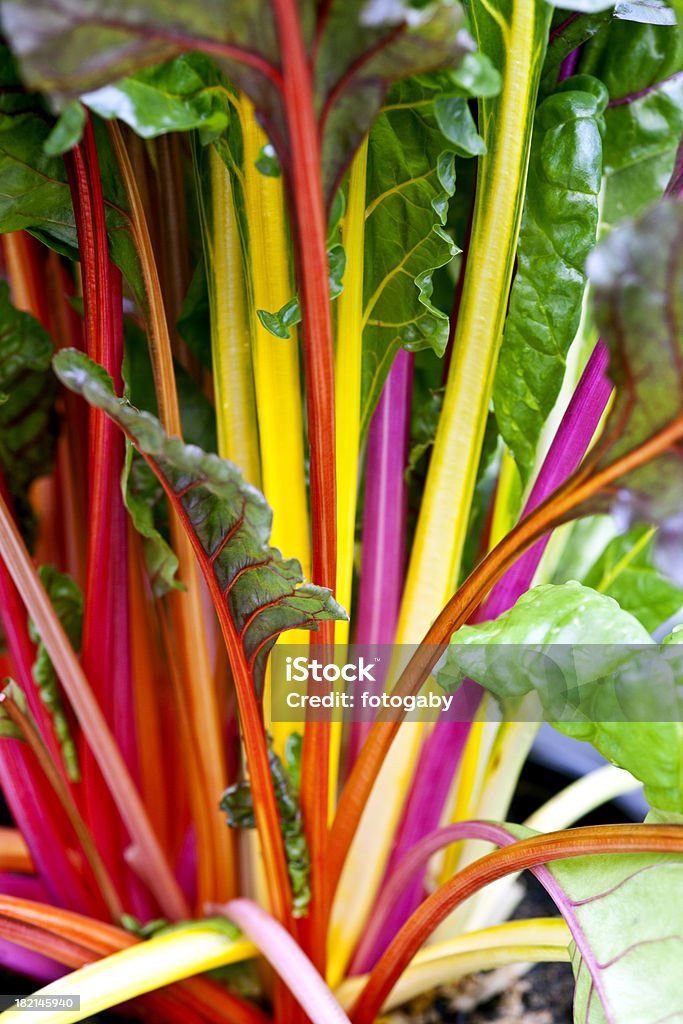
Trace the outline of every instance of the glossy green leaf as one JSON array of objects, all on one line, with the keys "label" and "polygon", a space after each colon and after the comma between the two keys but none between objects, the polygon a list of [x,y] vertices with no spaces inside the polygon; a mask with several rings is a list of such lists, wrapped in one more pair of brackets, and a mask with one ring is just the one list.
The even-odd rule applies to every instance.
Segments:
[{"label": "glossy green leaf", "polygon": [[84,95],[80,98],[88,107],[103,118],[124,120],[143,138],[151,138],[173,131],[198,130],[202,143],[209,143],[225,132],[229,123],[229,107],[233,100],[215,64],[202,53],[190,52]]},{"label": "glossy green leaf", "polygon": [[[40,692],[41,698],[52,718],[69,778],[76,783],[81,779],[77,749],[72,736],[69,721],[64,709],[58,677],[44,645],[33,623],[29,621],[29,630],[33,641],[37,644],[36,657],[33,667],[33,677]],[[83,595],[77,583],[67,574],[60,572],[52,566],[41,566],[39,570],[40,577],[53,607],[75,652],[80,651],[83,619]]]},{"label": "glossy green leaf", "polygon": [[[57,102],[98,89],[189,50],[209,51],[230,80],[249,95],[272,129],[273,139],[282,140],[280,156],[284,163],[288,157],[287,127],[279,84],[273,70],[281,65],[275,18],[267,0],[253,0],[237,5],[221,0],[198,6],[190,0],[179,0],[171,6],[148,0],[104,0],[96,5],[76,0],[67,9],[55,8],[50,0],[6,0],[2,8],[3,25],[29,84],[53,95]],[[441,67],[454,67],[472,44],[462,30],[462,9],[456,0],[438,0],[420,8],[405,0],[394,0],[389,4],[375,0],[334,0],[326,9],[313,69],[316,107],[323,121],[323,176],[326,197],[329,201],[356,148],[377,113],[392,81]],[[311,38],[312,8],[302,7],[305,32]],[[215,121],[216,108],[210,104],[198,112]],[[159,95],[145,99],[145,107],[158,108]],[[157,122],[157,115],[144,112],[139,121]],[[118,99],[130,100],[126,86]]]},{"label": "glossy green leaf", "polygon": [[11,303],[8,285],[0,281],[0,466],[21,525],[30,535],[33,521],[27,495],[29,485],[37,478],[51,471],[55,446],[56,428],[55,403],[57,388],[50,366],[53,347],[49,335],[33,317],[16,309]]},{"label": "glossy green leaf", "polygon": [[59,156],[66,152],[80,142],[86,122],[86,112],[80,100],[72,100],[65,105],[54,127],[45,141],[44,146],[45,153],[50,156]]},{"label": "glossy green leaf", "polygon": [[683,37],[675,29],[653,25],[639,25],[615,21],[607,28],[604,40],[599,38],[589,45],[581,65],[602,79],[610,94],[610,104],[605,115],[606,130],[604,143],[605,179],[602,221],[612,227],[625,217],[637,215],[662,195],[672,171],[677,146],[683,131]]},{"label": "glossy green leaf", "polygon": [[[302,813],[296,785],[291,776],[289,766],[285,766],[279,757],[271,748],[269,752],[269,761],[282,832],[289,875],[292,888],[292,909],[295,917],[305,916],[311,899],[310,878],[310,854],[304,830]],[[250,782],[244,781],[230,786],[224,793],[219,806],[226,814],[228,825],[232,828],[255,828],[256,824]],[[295,747],[289,744],[289,754],[296,761]]]},{"label": "glossy green leaf", "polygon": [[563,83],[557,92],[542,102],[536,114],[529,169],[526,199],[518,246],[517,265],[494,387],[494,404],[500,432],[514,456],[524,484],[535,465],[536,448],[545,422],[556,401],[563,380],[567,354],[579,324],[586,280],[585,262],[596,241],[598,222],[598,197],[601,183],[603,114],[609,97],[599,80],[580,75]]},{"label": "glossy green leaf", "polygon": [[599,558],[581,580],[584,585],[614,598],[623,610],[627,611],[640,621],[651,634],[683,607],[683,591],[659,571],[653,562],[654,540],[654,529],[642,524],[611,540]]},{"label": "glossy green leaf", "polygon": [[[448,340],[449,318],[431,302],[433,270],[448,263],[459,250],[444,228],[449,200],[455,189],[454,149],[442,132],[435,108],[436,100],[445,100],[442,81],[423,78],[396,85],[369,136],[366,202],[361,428],[365,431],[396,353],[400,347],[413,351],[429,347],[442,356]],[[466,100],[455,97],[465,108],[442,110],[442,120],[453,139],[465,120]]]},{"label": "glossy green leaf", "polygon": [[166,435],[157,419],[115,396],[110,380],[101,368],[76,350],[64,350],[53,359],[57,375],[68,388],[83,395],[91,405],[103,409],[123,430],[145,456],[172,501],[192,529],[200,549],[205,572],[210,572],[221,592],[235,636],[260,694],[267,655],[280,633],[291,628],[316,628],[320,620],[345,618],[345,614],[327,589],[302,582],[301,566],[295,559],[283,559],[278,550],[268,546],[273,514],[258,490],[246,483],[234,464]]},{"label": "glossy green leaf", "polygon": [[437,680],[447,691],[457,688],[465,677],[472,677],[496,696],[505,714],[513,720],[520,714],[551,722],[560,732],[591,743],[609,760],[629,771],[645,785],[645,794],[652,805],[666,811],[683,811],[683,633],[675,632],[660,648],[653,643],[646,629],[612,599],[574,582],[536,587],[520,598],[514,607],[493,622],[461,628],[452,639]]},{"label": "glossy green leaf", "polygon": [[[290,329],[301,322],[301,309],[298,296],[294,296],[277,311],[273,313],[263,310],[257,310],[257,315],[263,327],[276,337],[283,339],[289,339],[291,335]],[[335,299],[340,295],[343,289],[343,277],[346,266],[346,254],[341,244],[334,244],[328,250],[328,278],[330,299]]]},{"label": "glossy green leaf", "polygon": [[[4,113],[5,105],[0,103],[0,175],[3,185],[0,195],[0,233],[26,230],[50,247],[74,260],[78,259],[77,237],[70,191],[63,159],[46,152],[46,145],[51,136],[52,119],[36,107],[35,98],[32,103],[34,109],[21,109],[21,104],[9,104],[20,108],[18,112]],[[126,199],[106,131],[101,130],[103,125],[95,125],[105,203],[105,212],[111,256],[122,271],[143,309],[146,305],[136,249],[132,238]],[[10,58],[5,48],[0,48],[0,81],[7,81],[11,74]]]}]

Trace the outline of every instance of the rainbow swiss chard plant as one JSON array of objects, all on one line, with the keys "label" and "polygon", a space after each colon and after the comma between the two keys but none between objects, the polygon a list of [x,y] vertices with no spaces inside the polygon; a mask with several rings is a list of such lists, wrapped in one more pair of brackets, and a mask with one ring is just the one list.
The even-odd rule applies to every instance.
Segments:
[{"label": "rainbow swiss chard plant", "polygon": [[[364,1023],[438,984],[494,969],[487,989],[510,979],[505,965],[572,960],[577,1023],[649,1024],[683,1019],[683,792],[678,660],[683,426],[683,149],[683,44],[674,11],[656,0],[558,9],[537,0],[289,0],[136,1],[3,0],[0,64],[0,219],[4,282],[0,289],[0,616],[1,622],[0,779],[13,824],[0,831],[0,961],[41,984],[52,1010],[7,1009],[0,1019],[69,1023],[122,1003],[128,1016],[186,1024]],[[414,648],[392,691],[404,710],[366,722],[272,720],[272,648],[283,641],[318,652],[358,645]],[[521,825],[505,819],[541,717],[593,745],[612,763],[571,786]],[[651,811],[644,824],[570,827],[592,808],[643,782]],[[562,916],[509,922],[516,874],[531,869]],[[454,711],[432,723],[402,719],[434,671]],[[547,658],[565,682],[560,706]]]}]

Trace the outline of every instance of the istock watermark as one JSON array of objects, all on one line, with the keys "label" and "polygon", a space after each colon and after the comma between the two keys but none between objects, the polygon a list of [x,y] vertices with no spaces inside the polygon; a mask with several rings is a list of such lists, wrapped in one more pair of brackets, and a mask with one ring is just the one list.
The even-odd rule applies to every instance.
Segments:
[{"label": "istock watermark", "polygon": [[304,719],[354,722],[381,719],[472,721],[486,690],[497,699],[486,703],[487,717],[500,720],[572,723],[579,736],[582,722],[683,722],[683,644],[604,645],[587,643],[580,645],[535,645],[455,644],[433,650],[434,671],[420,686],[414,674],[404,672],[418,649],[412,646],[309,646],[279,644],[273,649],[270,696],[270,717],[273,722],[298,722]]}]

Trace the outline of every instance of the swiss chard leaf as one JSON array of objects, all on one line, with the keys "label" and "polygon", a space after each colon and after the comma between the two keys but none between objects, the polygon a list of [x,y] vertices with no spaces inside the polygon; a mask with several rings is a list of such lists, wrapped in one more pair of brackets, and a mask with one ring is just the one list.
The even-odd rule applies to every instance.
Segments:
[{"label": "swiss chard leaf", "polygon": [[[298,793],[298,787],[289,766],[285,766],[279,757],[271,748],[269,752],[269,760],[282,832],[290,880],[292,887],[292,907],[295,918],[305,916],[311,898],[310,879],[310,855],[303,825],[303,818]],[[232,828],[255,828],[256,824],[250,782],[244,781],[230,786],[223,795],[219,806],[226,814],[228,825]]]},{"label": "swiss chard leaf", "polygon": [[[521,703],[529,694],[536,694],[538,714],[566,734],[592,743],[607,759],[624,768],[644,783],[646,797],[657,809],[679,812],[683,809],[683,686],[683,655],[679,649],[683,636],[676,632],[661,648],[654,644],[644,627],[610,598],[573,582],[558,586],[547,585],[534,588],[494,622],[461,628],[453,637],[438,678],[441,686],[452,691],[468,676],[494,693],[506,714],[513,718],[520,713]],[[525,708],[525,717],[534,709]]]},{"label": "swiss chard leaf", "polygon": [[[79,258],[72,201],[64,160],[59,156],[50,154],[72,145],[76,139],[73,126],[56,125],[43,109],[39,99],[18,91],[12,56],[6,47],[0,47],[0,84],[10,90],[0,103],[0,174],[3,184],[0,200],[0,233],[27,230],[47,245],[75,261]],[[97,122],[95,126],[104,196],[106,220],[111,256],[122,271],[143,309],[147,303],[142,289],[137,251],[131,235],[127,203],[107,134]]]},{"label": "swiss chard leaf", "polygon": [[683,605],[683,591],[660,572],[653,563],[654,539],[654,529],[641,524],[626,533],[612,539],[598,559],[583,577],[581,581],[584,585],[615,599],[622,609],[630,613],[652,633],[678,611]]},{"label": "swiss chard leaf", "polygon": [[601,184],[603,115],[609,96],[599,80],[582,75],[563,82],[558,91],[540,104],[535,119],[525,205],[518,246],[518,261],[494,386],[494,404],[500,432],[514,456],[524,484],[535,464],[536,448],[545,422],[558,397],[565,370],[567,353],[578,327],[586,281],[585,262],[595,244],[598,222],[598,196]]},{"label": "swiss chard leaf", "polygon": [[88,107],[103,118],[124,120],[143,138],[151,138],[173,131],[198,130],[202,143],[211,142],[227,130],[229,123],[229,106],[233,101],[215,64],[202,53],[189,52],[154,67],[146,68],[134,75],[83,95],[82,100]]},{"label": "swiss chard leaf", "polygon": [[[442,132],[435,110],[436,99],[445,99],[440,83],[421,79],[400,83],[392,91],[369,136],[366,202],[361,423],[361,431],[365,431],[396,353],[402,346],[412,351],[429,347],[442,356],[448,340],[449,318],[431,303],[433,270],[448,263],[459,250],[444,228],[449,199],[455,190],[454,149]],[[442,121],[454,136],[461,122],[461,112],[442,110]]]},{"label": "swiss chard leaf", "polygon": [[154,473],[132,445],[128,445],[122,481],[124,502],[136,529],[144,539],[144,558],[150,585],[155,596],[161,597],[173,589],[185,589],[176,576],[178,568],[178,559],[159,528],[157,511],[163,500],[163,492]]},{"label": "swiss chard leaf", "polygon": [[28,488],[33,480],[51,470],[55,445],[56,427],[55,399],[58,387],[50,367],[53,346],[49,335],[33,317],[16,309],[11,303],[8,285],[0,280],[0,465],[22,526],[30,532],[33,520],[27,496]]},{"label": "swiss chard leaf", "polygon": [[[189,0],[181,0],[171,7],[146,0],[105,0],[95,6],[78,0],[59,10],[48,0],[7,0],[2,9],[4,29],[20,60],[28,83],[62,100],[109,85],[113,81],[191,50],[210,52],[229,79],[249,95],[270,126],[284,163],[288,157],[287,135],[279,77],[280,58],[275,19],[266,0],[254,0],[238,5],[218,1],[199,8]],[[419,8],[406,0],[386,4],[365,0],[332,0],[322,13],[313,69],[315,101],[321,123],[323,144],[323,175],[326,195],[329,201],[354,151],[380,107],[391,82],[409,75],[455,65],[472,43],[461,30],[462,8],[453,0],[440,0]],[[311,8],[302,9],[304,36],[312,37]],[[208,108],[209,119],[215,116],[215,107]]]},{"label": "swiss chard leaf", "polygon": [[[610,103],[606,112],[604,149],[605,179],[602,219],[606,225],[615,225],[625,217],[638,215],[662,195],[670,176],[683,126],[683,38],[673,29],[652,25],[637,25],[614,21],[606,30],[604,42],[599,38],[588,46],[580,67],[588,69],[605,83],[610,95]],[[591,53],[594,45],[598,56]]]},{"label": "swiss chard leaf", "polygon": [[[683,858],[674,854],[647,853],[561,859],[531,870],[550,894],[568,925],[572,935],[571,955],[576,982],[573,1014],[574,1024],[657,1024],[683,1021],[683,973],[679,970],[683,935],[679,906],[683,893]],[[534,832],[521,826],[506,823],[504,829],[519,839],[530,837]]]},{"label": "swiss chard leaf", "polygon": [[[69,778],[75,782],[80,780],[79,759],[62,699],[60,686],[56,672],[45,647],[33,623],[29,622],[31,637],[37,644],[36,660],[33,666],[33,676],[43,701],[51,715]],[[70,642],[76,652],[80,651],[83,619],[83,594],[74,580],[66,574],[60,572],[52,566],[41,566],[39,572],[42,583]]]},{"label": "swiss chard leaf", "polygon": [[[609,346],[611,355],[609,372],[616,385],[616,394],[602,436],[580,472],[582,476],[592,475],[606,482],[578,507],[578,513],[613,510],[622,524],[641,520],[659,523],[657,552],[680,542],[681,470],[683,423],[681,392],[683,385],[683,318],[681,308],[683,289],[683,263],[680,258],[683,231],[683,202],[664,201],[635,223],[616,228],[591,256],[588,265],[594,293],[594,314],[599,330]],[[669,566],[676,569],[675,559]]]},{"label": "swiss chard leaf", "polygon": [[59,378],[70,389],[83,395],[91,404],[104,410],[122,429],[144,455],[190,530],[203,569],[220,593],[222,605],[228,616],[233,640],[247,669],[252,673],[257,692],[261,692],[267,655],[281,632],[293,628],[317,628],[319,621],[346,617],[327,589],[302,582],[301,566],[295,559],[283,559],[278,550],[268,546],[273,514],[259,491],[245,482],[236,465],[165,434],[156,417],[140,411],[115,395],[110,380],[103,369],[76,350],[64,350],[55,357],[54,366]]}]

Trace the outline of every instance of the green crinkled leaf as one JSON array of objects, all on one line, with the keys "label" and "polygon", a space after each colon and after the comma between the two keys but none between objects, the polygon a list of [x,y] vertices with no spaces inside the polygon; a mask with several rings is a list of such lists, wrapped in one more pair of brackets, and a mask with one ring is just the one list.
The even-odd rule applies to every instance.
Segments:
[{"label": "green crinkled leaf", "polygon": [[76,350],[63,350],[54,359],[55,371],[63,384],[86,398],[90,404],[104,410],[121,427],[147,459],[175,507],[190,526],[199,547],[202,567],[220,590],[229,625],[247,667],[252,673],[257,693],[261,692],[267,655],[280,633],[291,628],[317,628],[318,621],[346,617],[327,589],[303,583],[300,564],[294,559],[283,559],[278,550],[268,546],[273,514],[259,491],[245,482],[239,470],[231,463],[175,438],[168,438],[156,417],[133,407],[127,400],[118,398],[103,370]]},{"label": "green crinkled leaf", "polygon": [[[604,82],[610,94],[610,105],[605,114],[604,162],[605,166],[604,197],[601,216],[605,226],[613,226],[626,217],[638,215],[661,196],[669,180],[683,127],[683,41],[680,33],[670,28],[654,25],[639,25],[615,21],[606,28],[604,41],[600,38],[589,44],[580,68],[586,66]],[[591,47],[595,47],[597,56],[593,55]]]},{"label": "green crinkled leaf", "polygon": [[683,591],[657,569],[653,562],[654,540],[654,529],[642,524],[611,540],[599,558],[583,577],[581,581],[584,585],[614,598],[622,609],[633,615],[651,634],[683,606]]},{"label": "green crinkled leaf", "polygon": [[22,527],[31,534],[33,519],[27,496],[28,487],[34,479],[51,471],[56,439],[56,415],[54,405],[58,386],[50,367],[53,345],[47,332],[32,316],[16,309],[11,303],[8,285],[0,280],[0,465]]},{"label": "green crinkled leaf", "polygon": [[524,210],[518,246],[517,265],[494,386],[494,404],[500,432],[514,456],[523,484],[528,480],[535,463],[537,445],[546,420],[558,397],[564,375],[567,353],[578,329],[586,281],[585,262],[595,244],[598,224],[598,196],[601,184],[603,115],[609,96],[599,80],[584,75],[564,81],[558,91],[539,105],[535,121]]},{"label": "green crinkled leaf", "polygon": [[45,153],[50,156],[59,156],[66,152],[80,142],[86,122],[86,112],[80,100],[72,100],[65,105],[54,127],[45,141],[44,146]]},{"label": "green crinkled leaf", "polygon": [[198,130],[202,144],[210,142],[225,132],[229,123],[229,106],[233,101],[215,64],[202,53],[190,52],[89,93],[84,94],[81,99],[87,106],[101,117],[126,121],[141,137],[152,138],[173,131]]},{"label": "green crinkled leaf", "polygon": [[148,577],[155,596],[161,597],[173,589],[184,589],[184,585],[176,578],[178,559],[158,527],[157,519],[164,496],[156,475],[130,443],[127,447],[122,483],[124,502],[136,529],[144,539],[143,550]]},{"label": "green crinkled leaf", "polygon": [[[683,973],[680,969],[683,935],[680,907],[683,896],[683,856],[666,853],[606,854],[553,861],[535,869],[534,873],[549,892],[572,932],[571,955],[576,984],[573,1011],[574,1024],[681,1024],[683,1017]],[[518,840],[538,834],[522,826],[507,823],[502,827]]]},{"label": "green crinkled leaf", "polygon": [[[453,637],[437,680],[447,691],[457,688],[465,677],[473,678],[496,696],[505,714],[514,720],[528,694],[536,695],[535,713],[565,734],[591,743],[609,760],[630,772],[645,785],[645,794],[652,805],[666,811],[683,812],[683,633],[676,631],[661,647],[653,643],[645,628],[612,599],[574,582],[561,585],[546,585],[532,589],[496,621],[462,628]],[[535,710],[524,705],[525,720]]]},{"label": "green crinkled leaf", "polygon": [[[365,431],[395,356],[401,346],[412,351],[429,347],[442,356],[448,340],[449,320],[431,301],[433,271],[447,264],[459,250],[444,230],[449,199],[455,191],[454,151],[438,125],[434,101],[444,98],[440,81],[422,78],[396,85],[369,136],[366,202],[361,429]],[[455,136],[457,116],[451,109],[449,123],[451,136]]]},{"label": "green crinkled leaf", "polygon": [[[45,113],[39,100],[32,96],[29,101],[0,103],[0,174],[3,184],[0,194],[0,233],[26,230],[50,247],[77,262],[78,258],[77,237],[71,196],[64,160],[59,156],[49,155],[54,121]],[[122,271],[142,308],[146,308],[146,298],[142,284],[136,247],[132,238],[126,198],[106,130],[101,124],[94,123],[105,203],[106,220],[111,256]],[[12,83],[14,75],[12,56],[5,47],[0,47],[0,87],[17,88]],[[71,130],[65,133],[57,124],[57,141],[69,145],[76,141]],[[26,93],[18,92],[11,97],[26,98]]]},{"label": "green crinkled leaf", "polygon": [[[303,825],[303,818],[298,795],[298,782],[292,778],[292,767],[295,775],[300,771],[300,736],[297,744],[292,742],[289,738],[286,754],[288,762],[286,768],[275,751],[269,748],[269,762],[283,837],[289,875],[292,888],[292,909],[295,917],[305,916],[311,899],[310,878],[310,855]],[[255,828],[256,824],[250,783],[246,781],[231,785],[224,793],[219,806],[226,813],[228,825],[232,828]]]},{"label": "green crinkled leaf", "polygon": [[[33,622],[29,620],[29,630],[32,639],[37,645],[36,659],[33,666],[32,673],[42,699],[52,718],[68,776],[74,782],[80,781],[80,770],[77,749],[72,736],[69,721],[63,704],[60,686],[56,672],[45,647]],[[78,585],[68,574],[59,572],[55,567],[49,566],[40,566],[39,575],[54,609],[74,650],[80,651],[83,620],[83,595]]]},{"label": "green crinkled leaf", "polygon": [[[676,572],[676,559],[667,556],[677,550],[680,542],[681,470],[683,419],[680,390],[683,386],[683,318],[681,308],[683,292],[683,265],[680,256],[683,233],[683,202],[663,201],[636,222],[615,229],[591,255],[588,266],[593,289],[595,322],[611,353],[609,373],[616,386],[616,394],[600,439],[588,460],[592,471],[608,470],[627,455],[633,468],[620,475],[613,469],[614,478],[594,496],[578,506],[578,514],[612,510],[623,527],[642,520],[661,525],[656,537],[656,553],[670,571]],[[664,430],[668,430],[655,452],[644,446]]]},{"label": "green crinkled leaf", "polygon": [[[273,139],[283,140],[280,155],[284,164],[289,154],[286,119],[276,78],[237,59],[240,50],[276,69],[281,64],[275,17],[268,0],[246,0],[238,5],[222,0],[199,6],[189,0],[179,0],[171,6],[150,0],[103,0],[95,5],[84,0],[71,0],[66,7],[57,7],[49,0],[5,0],[2,9],[3,25],[30,86],[52,94],[56,102],[95,90],[177,56],[184,49],[211,50],[220,68],[234,84],[249,95],[270,126]],[[378,111],[392,81],[441,67],[453,67],[473,44],[461,29],[463,14],[457,0],[437,0],[419,9],[406,0],[397,0],[389,5],[371,0],[333,0],[326,8],[313,70],[316,111],[325,110],[323,138],[323,176],[326,199],[330,199],[353,153]],[[157,92],[142,102],[135,119],[155,129],[163,99]],[[315,8],[307,6],[301,9],[306,37],[312,39]],[[209,99],[208,108],[192,112],[206,116],[214,132],[217,109]],[[130,99],[130,90],[141,86],[128,83],[118,94],[119,103]],[[232,50],[228,55],[213,44],[226,44]],[[160,92],[170,87],[163,79]]]}]

